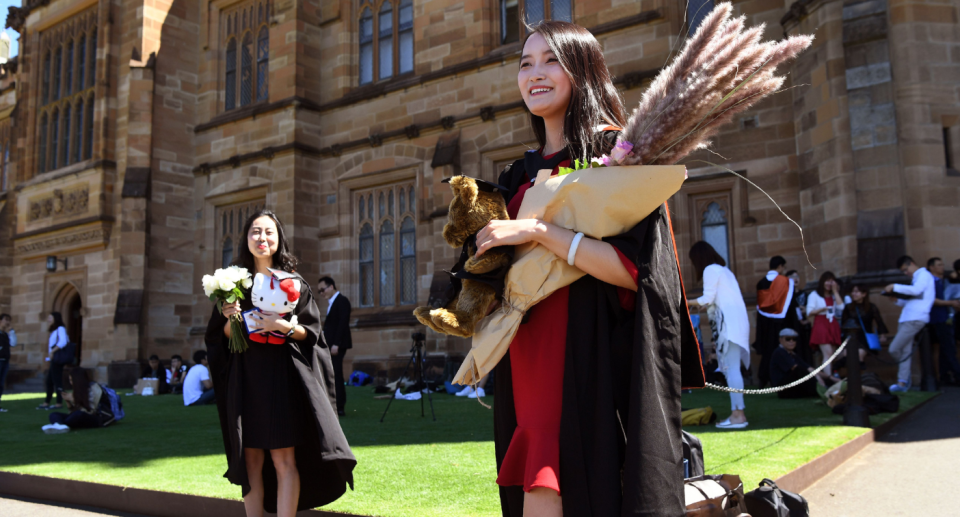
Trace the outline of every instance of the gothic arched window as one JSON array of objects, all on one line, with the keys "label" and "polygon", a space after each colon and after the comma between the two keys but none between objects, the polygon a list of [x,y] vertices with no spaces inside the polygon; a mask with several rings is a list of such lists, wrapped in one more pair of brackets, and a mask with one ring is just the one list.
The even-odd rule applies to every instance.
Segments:
[{"label": "gothic arched window", "polygon": [[728,264],[730,264],[728,237],[728,220],[725,212],[717,202],[711,202],[703,214],[701,221],[701,231],[703,240],[710,244],[724,260]]}]

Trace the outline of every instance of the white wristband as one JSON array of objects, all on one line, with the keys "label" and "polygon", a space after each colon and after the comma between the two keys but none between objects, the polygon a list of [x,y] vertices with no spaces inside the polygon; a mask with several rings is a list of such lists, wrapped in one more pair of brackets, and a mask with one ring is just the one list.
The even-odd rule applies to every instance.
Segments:
[{"label": "white wristband", "polygon": [[580,242],[584,236],[583,232],[578,232],[573,239],[568,252],[567,261],[570,266],[575,266],[575,256]]}]

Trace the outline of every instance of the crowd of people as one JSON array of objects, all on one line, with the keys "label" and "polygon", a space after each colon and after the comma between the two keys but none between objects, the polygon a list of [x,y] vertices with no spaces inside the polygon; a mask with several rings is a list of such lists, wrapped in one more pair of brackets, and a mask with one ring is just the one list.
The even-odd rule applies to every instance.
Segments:
[{"label": "crowd of people", "polygon": [[[781,387],[796,383],[816,370],[815,364],[822,367],[818,373],[799,385],[777,392],[783,398],[817,396],[817,386],[827,387],[841,380],[832,363],[845,358],[847,351],[834,358],[845,337],[853,335],[847,350],[856,351],[863,366],[868,353],[879,353],[889,334],[879,307],[870,300],[869,285],[853,283],[845,287],[833,272],[827,271],[820,275],[815,288],[808,291],[801,288],[797,270],[786,270],[787,262],[782,256],[770,258],[769,270],[757,284],[756,329],[752,349],[761,357],[757,376],[759,387]],[[925,331],[939,346],[939,380],[942,385],[960,385],[960,362],[957,357],[957,337],[960,320],[953,311],[960,311],[960,259],[954,263],[954,272],[947,278],[942,258],[932,257],[923,268],[910,255],[897,259],[896,268],[911,280],[909,284],[888,284],[879,293],[902,307],[897,331],[887,350],[898,370],[897,377],[889,388],[892,393],[903,393],[912,387],[911,361],[915,339]],[[749,323],[745,301],[737,280],[723,259],[709,243],[700,240],[691,247],[689,255],[699,279],[703,282],[702,296],[689,302],[690,308],[705,308],[710,323],[716,355],[716,370],[722,373],[729,388],[743,389],[744,383],[741,367],[750,372]],[[737,429],[747,427],[743,394],[731,393],[731,416],[717,423],[718,428]],[[951,280],[957,288],[947,289]]]}]

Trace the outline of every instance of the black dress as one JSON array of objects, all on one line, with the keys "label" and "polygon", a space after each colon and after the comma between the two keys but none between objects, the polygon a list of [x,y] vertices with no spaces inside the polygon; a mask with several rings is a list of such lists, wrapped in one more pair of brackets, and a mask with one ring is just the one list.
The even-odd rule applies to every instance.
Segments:
[{"label": "black dress", "polygon": [[[250,348],[239,354],[231,353],[223,329],[227,320],[214,307],[205,336],[211,377],[214,387],[228,468],[224,476],[232,483],[241,486],[243,496],[250,491],[244,456],[244,448],[262,448],[271,449],[295,446],[295,459],[300,478],[299,511],[322,506],[338,499],[353,482],[352,472],[357,462],[340,427],[336,411],[334,391],[334,376],[329,350],[322,338],[319,310],[308,282],[298,276],[301,283],[300,298],[294,312],[308,336],[302,341],[287,339],[280,345],[262,344],[248,341]],[[271,455],[265,453],[262,474],[264,489],[264,510],[276,514],[277,478]],[[253,306],[247,299],[240,305],[245,311]]]}]

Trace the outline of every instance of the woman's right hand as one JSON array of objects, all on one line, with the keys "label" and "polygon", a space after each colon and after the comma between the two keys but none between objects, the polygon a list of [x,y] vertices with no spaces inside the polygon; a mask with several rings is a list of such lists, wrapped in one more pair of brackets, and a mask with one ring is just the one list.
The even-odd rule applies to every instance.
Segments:
[{"label": "woman's right hand", "polygon": [[240,304],[239,302],[229,303],[224,302],[222,306],[222,312],[223,316],[228,318],[233,315],[241,313]]}]

